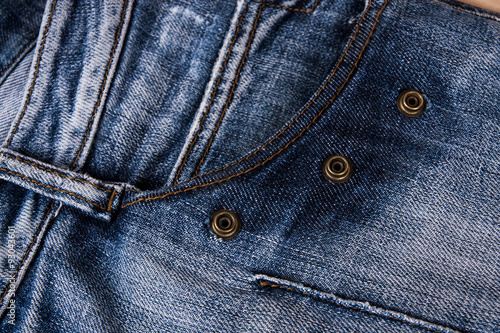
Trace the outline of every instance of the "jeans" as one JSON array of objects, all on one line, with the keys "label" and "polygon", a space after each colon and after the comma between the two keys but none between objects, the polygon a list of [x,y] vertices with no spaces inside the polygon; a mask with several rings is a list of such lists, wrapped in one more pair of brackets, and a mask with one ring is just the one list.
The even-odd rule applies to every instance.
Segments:
[{"label": "jeans", "polygon": [[80,0],[9,0],[0,2],[0,190],[0,332],[500,332],[500,15],[451,0]]}]

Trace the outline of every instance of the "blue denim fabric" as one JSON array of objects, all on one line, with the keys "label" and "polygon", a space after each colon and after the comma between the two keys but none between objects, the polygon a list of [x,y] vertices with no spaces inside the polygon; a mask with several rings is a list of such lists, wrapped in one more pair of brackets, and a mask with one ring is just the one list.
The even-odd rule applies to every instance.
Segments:
[{"label": "blue denim fabric", "polygon": [[[0,154],[0,332],[500,332],[500,25],[500,15],[450,0],[244,0],[190,1],[126,0],[86,1],[48,0],[44,10],[28,12],[14,2],[0,6],[1,69],[0,126],[3,144]],[[210,215],[221,209],[234,211],[242,221],[241,231],[229,241],[217,237],[209,228]],[[334,183],[323,177],[322,164],[331,155],[347,156],[354,165],[354,176],[345,183]],[[421,92],[427,104],[423,115],[409,118],[397,110],[398,95],[409,88]],[[10,26],[13,9],[25,14]]]}]

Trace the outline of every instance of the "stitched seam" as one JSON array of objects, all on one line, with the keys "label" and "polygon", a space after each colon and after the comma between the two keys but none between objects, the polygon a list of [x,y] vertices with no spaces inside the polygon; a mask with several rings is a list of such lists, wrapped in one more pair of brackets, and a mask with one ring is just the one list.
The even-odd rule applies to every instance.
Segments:
[{"label": "stitched seam", "polygon": [[15,62],[19,59],[26,49],[28,49],[37,38],[34,38],[25,45],[21,50],[13,59],[1,73],[0,76],[1,79],[3,76]]},{"label": "stitched seam", "polygon": [[399,318],[395,318],[391,317],[364,309],[358,308],[356,307],[338,303],[320,296],[308,293],[304,291],[298,290],[290,287],[286,287],[281,285],[268,283],[269,282],[259,282],[259,286],[263,287],[278,288],[288,290],[296,293],[300,293],[310,297],[316,298],[325,301],[329,302],[341,307],[366,313],[387,319],[400,322],[425,329],[434,332],[439,333],[443,331],[427,327],[421,324],[412,322],[405,319]]},{"label": "stitched seam", "polygon": [[[257,168],[271,160],[276,156],[286,149],[294,142],[308,129],[312,126],[319,117],[331,104],[346,85],[360,60],[363,53],[368,44],[378,22],[378,19],[390,0],[386,0],[386,1],[377,14],[374,23],[368,36],[353,67],[341,86],[331,99],[299,134],[278,151],[262,162],[248,169],[220,180],[218,180],[204,184],[197,185],[170,193],[152,197],[143,197],[121,206],[123,208],[142,201],[147,201],[166,198],[166,197],[198,188],[223,182],[249,172]],[[349,44],[338,63],[334,71],[328,81],[332,78],[339,67],[343,57],[345,56],[357,35],[360,26],[366,14],[370,8],[373,0],[370,0],[369,4],[363,15]],[[299,116],[304,113],[306,109],[304,109],[292,122],[296,121]],[[284,130],[291,126],[291,122]],[[326,82],[322,87],[326,86]],[[321,91],[317,93],[319,95]],[[311,105],[312,102],[307,105]]]},{"label": "stitched seam", "polygon": [[[42,227],[46,221],[54,205],[55,201],[52,201],[52,202],[47,211],[42,219],[42,221],[39,225],[34,237],[25,254],[21,262],[18,267],[14,276],[14,279],[17,279],[17,277],[22,266],[27,258],[28,255],[37,238],[39,237],[39,233],[41,232]],[[13,282],[9,282],[5,290],[0,299],[0,304],[1,304],[9,289]]]},{"label": "stitched seam", "polygon": [[30,101],[31,97],[38,74],[41,58],[45,44],[46,39],[49,27],[51,23],[57,0],[54,0],[49,16],[47,24],[44,31],[40,48],[36,63],[34,76],[25,102],[20,116],[16,123],[14,129],[7,142],[5,147],[8,148],[12,142],[14,134],[17,132],[19,125],[25,114],[28,105]]},{"label": "stitched seam", "polygon": [[193,177],[197,175],[207,155],[216,134],[217,133],[223,118],[232,99],[239,77],[242,68],[248,54],[249,48],[252,43],[255,32],[263,9],[268,3],[263,3],[259,8],[249,39],[248,39],[244,54],[240,63],[227,100],[217,122],[216,126],[211,135],[208,142],[201,159],[198,163],[193,175]]},{"label": "stitched seam", "polygon": [[234,46],[245,15],[247,11],[248,7],[248,3],[247,3],[240,17],[237,27],[236,27],[234,36],[223,64],[221,68],[219,76],[212,92],[211,98],[204,114],[200,122],[199,127],[187,152],[183,159],[182,163],[178,170],[174,179],[173,184],[176,184],[181,172],[184,167],[191,152],[193,148],[196,143],[210,109],[213,102],[226,67]]},{"label": "stitched seam", "polygon": [[77,178],[60,173],[54,170],[49,169],[32,162],[13,155],[5,153],[0,153],[0,156],[7,156],[28,164],[40,169],[69,179],[74,180],[81,182],[86,183],[106,192],[112,192],[112,190],[101,187],[93,183],[83,179]]},{"label": "stitched seam", "polygon": [[128,0],[125,0],[123,6],[122,10],[122,14],[115,38],[115,41],[113,46],[108,64],[105,71],[103,82],[101,86],[97,102],[95,106],[89,123],[87,127],[86,136],[85,134],[84,140],[80,147],[76,157],[72,164],[70,169],[74,169],[78,161],[86,143],[90,134],[91,129],[94,122],[97,111],[101,103],[103,92],[105,88],[107,81],[110,68],[113,61],[116,49],[121,32],[126,12],[126,8],[128,4]]},{"label": "stitched seam", "polygon": [[262,11],[265,6],[271,6],[285,9],[310,13],[315,9],[319,2],[319,0],[317,0],[313,6],[310,10],[303,10],[276,5],[268,3],[263,3],[260,7],[256,18],[248,41],[246,47],[243,57],[240,63],[230,92],[228,98],[222,111],[219,117],[218,121],[214,130],[211,135],[207,145],[205,148],[204,153],[197,166],[193,175],[194,178],[198,173],[210,149],[216,134],[222,122],[222,120],[232,100],[244,63],[246,59],[255,34]]},{"label": "stitched seam", "polygon": [[[300,113],[296,115],[292,121],[270,140],[261,146],[261,147],[242,158],[230,164],[218,169],[193,177],[193,179],[211,174],[217,172],[222,171],[239,163],[249,158],[260,151],[273,142],[277,139],[297,121],[300,116],[302,116],[317,99],[336,73],[341,63],[347,52],[350,48],[356,37],[360,26],[368,10],[366,10],[361,19],[354,32],[353,37],[344,52],[341,56],[334,70],[323,84],[319,90]],[[371,8],[371,0],[370,1],[369,5],[367,9]]]},{"label": "stitched seam", "polygon": [[0,168],[0,171],[3,171],[14,175],[34,183],[48,188],[52,190],[59,191],[75,197],[85,201],[103,210],[106,210],[106,208],[101,206],[100,205],[89,200],[79,195],[69,191],[62,189],[57,188],[50,185],[44,184],[35,180],[18,173],[2,168]]},{"label": "stitched seam", "polygon": [[[200,120],[200,125],[190,146],[186,154],[180,167],[177,172],[173,182],[174,185],[177,184],[178,179],[196,142],[203,127],[205,119],[208,114],[216,94],[226,66],[232,51],[234,45],[238,35],[238,33],[243,21],[243,17],[244,17],[248,8],[248,3],[247,3],[244,10],[241,15],[237,28],[236,28],[234,37],[222,67],[221,66],[221,71],[213,91],[209,104],[201,121]],[[299,9],[287,7],[267,3],[260,6],[268,5],[284,9],[303,12],[310,13],[316,8],[320,0],[316,0],[313,6],[309,10],[303,9]],[[204,154],[195,171],[194,175],[196,176],[208,150],[206,147]],[[259,13],[256,19],[258,21],[260,14],[261,9],[259,9]],[[214,140],[211,136],[210,141]],[[252,29],[252,36],[254,32]],[[215,134],[213,132],[212,136]],[[220,125],[219,123],[217,127]]]}]

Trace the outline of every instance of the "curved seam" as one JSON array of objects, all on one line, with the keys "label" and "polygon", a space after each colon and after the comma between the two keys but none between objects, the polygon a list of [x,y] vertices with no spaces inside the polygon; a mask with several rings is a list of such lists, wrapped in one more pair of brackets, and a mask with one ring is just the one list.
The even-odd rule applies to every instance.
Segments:
[{"label": "curved seam", "polygon": [[25,114],[26,110],[31,98],[36,80],[37,79],[42,55],[44,48],[47,35],[49,28],[51,24],[54,11],[56,6],[57,0],[54,0],[52,6],[49,16],[47,24],[44,31],[36,64],[34,76],[25,102],[20,116],[17,121],[15,126],[5,146],[7,149],[10,145],[16,132],[17,132],[19,126]]},{"label": "curved seam", "polygon": [[221,68],[219,76],[215,85],[212,92],[211,98],[208,105],[202,118],[198,129],[190,145],[186,154],[183,159],[182,163],[177,172],[173,181],[173,185],[177,184],[178,179],[182,170],[184,167],[191,152],[193,148],[196,143],[210,109],[213,102],[223,75],[227,64],[238,36],[239,31],[243,22],[243,19],[247,11],[248,7],[248,3],[247,3],[240,17],[237,27],[236,27],[234,36],[223,64]]},{"label": "curved seam", "polygon": [[97,185],[89,181],[83,179],[77,178],[60,173],[57,171],[49,169],[35,163],[7,153],[0,153],[0,156],[9,156],[9,157],[31,165],[42,170],[70,179],[85,183],[93,186],[97,188],[98,189],[108,192],[112,192],[114,190],[107,189]]},{"label": "curved seam", "polygon": [[[35,236],[29,246],[21,262],[18,267],[14,276],[14,279],[16,279],[22,266],[27,258],[35,242],[38,238],[43,226],[47,220],[52,209],[54,205],[55,201],[52,201],[47,211],[42,219],[42,221],[39,225],[37,231],[35,232]],[[0,299],[0,304],[1,304],[9,289],[13,282],[9,282],[7,285],[5,290],[2,295]]]},{"label": "curved seam", "polygon": [[36,38],[35,38],[30,41],[21,49],[7,66],[0,74],[0,80],[2,80],[5,73],[9,70],[11,66],[13,66],[15,62],[21,58],[24,58],[27,54],[27,53],[23,55],[23,53],[38,39]]},{"label": "curved seam", "polygon": [[202,156],[202,157],[198,163],[193,175],[194,178],[198,173],[206,157],[221,124],[227,110],[232,100],[244,63],[245,62],[257,28],[261,15],[262,11],[265,6],[271,6],[289,10],[305,12],[306,13],[311,13],[315,9],[319,2],[319,0],[316,0],[314,6],[309,10],[301,10],[293,8],[286,7],[278,5],[274,5],[270,3],[263,3],[259,8],[258,13],[256,18],[248,41],[246,47],[244,54],[238,68],[235,78],[233,82],[232,87],[227,99],[224,107],[220,115],[217,123],[215,128],[212,133]]},{"label": "curved seam", "polygon": [[44,184],[35,180],[18,173],[2,168],[0,168],[0,171],[3,171],[24,179],[34,183],[38,185],[46,187],[52,190],[59,191],[75,197],[79,199],[83,200],[103,210],[107,211],[107,208],[103,207],[98,204],[91,201],[79,195],[69,191],[62,189],[57,188],[50,185]]},{"label": "curved seam", "polygon": [[105,72],[103,82],[101,85],[99,94],[98,99],[96,103],[89,123],[88,124],[86,134],[77,154],[70,168],[70,169],[74,169],[78,161],[86,143],[90,134],[91,129],[93,125],[97,111],[101,103],[102,98],[103,94],[107,81],[110,68],[113,61],[124,21],[126,10],[128,4],[128,0],[125,0],[123,6],[122,10],[122,14],[118,28],[115,37],[114,45],[113,45],[110,57]]},{"label": "curved seam", "polygon": [[[166,197],[191,190],[223,182],[249,172],[257,168],[271,160],[276,156],[286,149],[299,138],[301,137],[303,133],[311,127],[321,115],[333,102],[345,86],[356,68],[371,38],[377,25],[380,16],[390,0],[386,0],[376,16],[375,21],[355,63],[343,83],[330,100],[301,132],[275,153],[263,161],[241,172],[219,180],[217,180],[204,184],[197,185],[173,192],[151,197],[143,197],[121,206],[123,208],[142,201],[147,201],[166,198]],[[352,45],[357,35],[360,26],[372,4],[372,0],[370,0],[369,4],[360,20],[352,39],[328,80],[312,101],[307,105],[305,109],[294,118],[290,124],[286,127],[276,136],[271,140],[273,141],[294,123],[307,109],[314,101],[334,75],[343,59]],[[238,162],[248,158],[257,152],[256,150],[255,152],[242,159]],[[270,140],[267,144],[258,149],[260,151],[271,142]]]},{"label": "curved seam", "polygon": [[[262,150],[277,139],[297,121],[300,116],[302,116],[317,99],[331,80],[336,73],[343,59],[350,48],[356,37],[360,26],[368,9],[371,7],[371,0],[361,19],[355,30],[353,37],[344,52],[341,56],[334,70],[323,84],[319,90],[300,113],[295,116],[290,123],[289,123],[277,134],[275,136],[260,147],[249,154],[238,160],[232,163],[218,169],[196,176],[191,179],[197,178],[211,174],[217,172],[222,171],[239,163],[249,158],[257,153]],[[367,37],[370,38],[371,34]]]},{"label": "curved seam", "polygon": [[[417,323],[401,318],[396,318],[385,315],[379,313],[364,309],[339,303],[329,299],[300,290],[291,287],[287,287],[282,285],[269,283],[269,282],[262,281],[257,284],[262,287],[278,288],[294,292],[303,294],[307,296],[315,298],[332,303],[337,306],[366,313],[387,319],[400,322],[421,328],[425,329],[432,332],[440,333],[443,331],[430,327],[426,327],[425,325]],[[425,322],[432,325],[437,325],[437,324],[426,321]],[[447,328],[445,329],[452,330]]]}]

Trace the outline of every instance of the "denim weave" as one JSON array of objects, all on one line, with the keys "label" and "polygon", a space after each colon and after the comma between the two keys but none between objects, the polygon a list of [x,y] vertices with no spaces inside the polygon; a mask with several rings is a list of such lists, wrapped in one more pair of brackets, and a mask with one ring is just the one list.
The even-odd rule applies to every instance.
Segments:
[{"label": "denim weave", "polygon": [[[500,15],[451,0],[134,0],[48,0],[44,9],[26,8],[10,0],[0,6],[0,106],[0,134],[4,140],[0,153],[0,332],[500,332]],[[224,241],[209,230],[210,215],[223,208],[239,215],[243,227],[236,237]],[[350,158],[355,172],[347,182],[338,184],[324,179],[322,164],[332,154]],[[421,92],[427,105],[422,116],[405,117],[397,108],[398,95],[407,89]],[[7,19],[17,9],[20,20]]]}]

